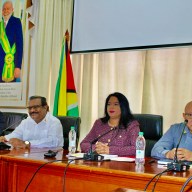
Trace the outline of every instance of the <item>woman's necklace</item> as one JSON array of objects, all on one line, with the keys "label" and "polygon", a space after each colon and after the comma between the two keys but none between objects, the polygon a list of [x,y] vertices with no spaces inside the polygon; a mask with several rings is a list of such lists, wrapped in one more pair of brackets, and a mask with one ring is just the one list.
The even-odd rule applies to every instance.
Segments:
[{"label": "woman's necklace", "polygon": [[[110,120],[108,120],[108,124],[110,127],[110,131],[115,130],[118,128],[119,122],[115,123],[117,122],[113,123],[110,123]],[[109,144],[111,142],[111,138],[109,138],[108,141]],[[111,137],[113,137],[114,132],[113,132]]]},{"label": "woman's necklace", "polygon": [[108,121],[108,125],[113,128],[118,126],[118,123],[110,123],[109,119]]}]

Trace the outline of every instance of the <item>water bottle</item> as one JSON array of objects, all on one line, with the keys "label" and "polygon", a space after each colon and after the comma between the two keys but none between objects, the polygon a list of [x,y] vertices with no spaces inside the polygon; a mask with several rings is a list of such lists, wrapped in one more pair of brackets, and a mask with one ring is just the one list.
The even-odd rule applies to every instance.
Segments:
[{"label": "water bottle", "polygon": [[137,166],[139,164],[144,165],[145,163],[145,146],[146,144],[145,139],[143,135],[143,132],[139,132],[139,135],[136,140],[136,155],[135,162]]},{"label": "water bottle", "polygon": [[69,149],[69,154],[74,154],[76,151],[76,134],[75,127],[73,126],[71,126],[71,128],[69,132],[69,146],[68,151]]},{"label": "water bottle", "polygon": [[135,168],[135,172],[140,173],[144,173],[144,170],[145,168],[143,164],[136,164]]}]

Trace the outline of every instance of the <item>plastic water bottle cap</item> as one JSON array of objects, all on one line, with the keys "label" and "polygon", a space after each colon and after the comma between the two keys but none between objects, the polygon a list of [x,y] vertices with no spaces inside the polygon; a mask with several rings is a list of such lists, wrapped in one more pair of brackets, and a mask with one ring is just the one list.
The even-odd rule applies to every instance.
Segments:
[{"label": "plastic water bottle cap", "polygon": [[143,132],[139,132],[139,136],[143,136],[144,135]]},{"label": "plastic water bottle cap", "polygon": [[73,126],[71,126],[71,130],[74,130],[76,128]]}]

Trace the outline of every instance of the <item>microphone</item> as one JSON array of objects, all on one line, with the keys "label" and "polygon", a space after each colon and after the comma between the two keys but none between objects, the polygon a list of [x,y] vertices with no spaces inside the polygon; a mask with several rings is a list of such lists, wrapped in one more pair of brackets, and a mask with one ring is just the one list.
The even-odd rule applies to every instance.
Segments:
[{"label": "microphone", "polygon": [[183,171],[187,171],[190,167],[190,166],[186,164],[186,162],[179,160],[181,161],[178,161],[177,154],[178,149],[183,135],[184,133],[185,128],[188,122],[188,120],[186,120],[185,119],[184,124],[181,135],[180,136],[178,143],[176,147],[175,153],[174,157],[173,162],[167,164],[167,168],[170,169],[172,169],[172,171],[178,171],[176,172]]},{"label": "microphone", "polygon": [[92,146],[94,144],[101,138],[112,131],[116,130],[118,128],[116,127],[113,128],[108,131],[107,131],[90,142],[90,149],[88,153],[84,154],[84,155],[83,159],[85,160],[96,161],[102,161],[104,158],[104,156],[100,155],[95,151],[93,153]]},{"label": "microphone", "polygon": [[[29,116],[26,114],[24,114],[22,118],[8,126],[8,127],[4,129],[0,135],[1,136],[3,136],[6,130],[7,130],[13,126],[19,123],[23,120],[27,118]],[[9,149],[12,147],[3,142],[0,142],[0,150],[4,150]]]},{"label": "microphone", "polygon": [[47,158],[51,158],[56,156],[58,152],[58,151],[55,152],[51,150],[47,150],[49,151],[43,155]]}]

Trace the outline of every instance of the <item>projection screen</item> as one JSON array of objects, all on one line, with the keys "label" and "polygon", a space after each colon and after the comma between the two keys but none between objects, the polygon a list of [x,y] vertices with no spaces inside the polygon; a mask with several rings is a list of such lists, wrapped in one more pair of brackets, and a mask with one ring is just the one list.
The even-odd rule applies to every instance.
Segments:
[{"label": "projection screen", "polygon": [[187,46],[192,44],[192,0],[114,0],[74,0],[73,17],[72,25],[71,44],[70,48],[72,53],[100,52],[105,51],[127,50],[134,49],[144,49],[166,47]]}]

